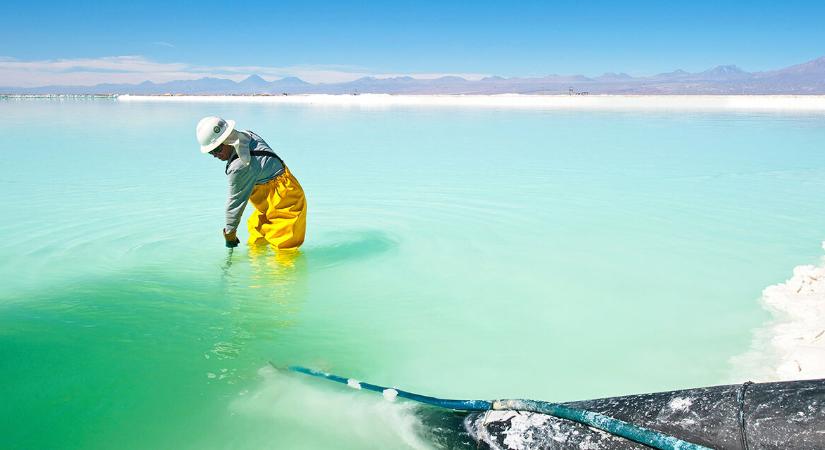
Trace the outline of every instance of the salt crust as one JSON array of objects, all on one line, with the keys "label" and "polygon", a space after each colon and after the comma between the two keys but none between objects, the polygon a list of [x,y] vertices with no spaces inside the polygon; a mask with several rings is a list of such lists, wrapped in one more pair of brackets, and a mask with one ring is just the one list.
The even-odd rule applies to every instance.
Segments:
[{"label": "salt crust", "polygon": [[763,304],[775,315],[775,320],[769,329],[769,344],[778,358],[774,367],[775,379],[782,380],[825,378],[825,264],[820,266],[804,265],[796,267],[791,278],[784,283],[771,286],[763,290]]},{"label": "salt crust", "polygon": [[825,257],[819,265],[802,265],[794,268],[792,276],[785,282],[770,286],[763,290],[761,303],[773,316],[772,320],[763,327],[755,331],[750,350],[744,354],[732,358],[733,373],[730,381],[736,383],[746,381],[788,381],[793,380],[825,378]]}]

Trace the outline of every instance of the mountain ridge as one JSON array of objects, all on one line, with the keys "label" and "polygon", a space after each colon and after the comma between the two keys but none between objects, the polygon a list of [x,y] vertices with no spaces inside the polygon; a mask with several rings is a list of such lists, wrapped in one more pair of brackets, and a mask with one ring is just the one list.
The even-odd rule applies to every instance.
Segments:
[{"label": "mountain ridge", "polygon": [[223,78],[207,77],[191,80],[176,80],[160,83],[146,81],[135,84],[104,83],[91,86],[68,86],[54,85],[28,88],[12,87],[0,87],[1,94],[127,94],[150,95],[251,95],[379,93],[390,94],[495,94],[510,93],[533,94],[589,93],[594,94],[825,94],[825,56],[805,62],[772,71],[748,72],[733,64],[719,65],[700,72],[692,73],[680,69],[650,76],[636,77],[623,73],[608,72],[592,78],[581,75],[564,75],[550,74],[538,77],[512,77],[490,76],[477,80],[469,80],[462,77],[448,75],[431,79],[421,79],[408,76],[381,78],[366,76],[348,82],[330,83],[310,83],[297,77],[286,77],[270,82],[256,74],[251,74],[239,82]]}]

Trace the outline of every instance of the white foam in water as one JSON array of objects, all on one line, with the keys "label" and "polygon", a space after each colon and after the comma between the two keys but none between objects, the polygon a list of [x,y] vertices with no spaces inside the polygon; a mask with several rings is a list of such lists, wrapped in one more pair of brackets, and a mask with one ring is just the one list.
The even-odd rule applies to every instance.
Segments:
[{"label": "white foam in water", "polygon": [[770,286],[763,291],[762,300],[763,305],[774,314],[774,319],[768,326],[758,331],[751,350],[747,354],[734,359],[735,366],[744,367],[744,376],[760,377],[759,381],[774,381],[825,378],[825,257],[820,266],[804,265],[796,267],[791,278],[783,283]]},{"label": "white foam in water", "polygon": [[[278,444],[280,448],[297,448],[290,444],[307,448],[395,448],[430,449],[429,445],[420,437],[421,423],[414,413],[414,403],[389,403],[376,393],[348,391],[328,382],[281,372],[267,366],[259,370],[259,374],[263,379],[258,388],[239,394],[230,404],[230,414],[244,417],[246,422],[262,424],[251,433]],[[267,432],[278,435],[267,436]]]},{"label": "white foam in water", "polygon": [[712,110],[825,111],[825,96],[819,95],[592,95],[585,96],[500,94],[492,95],[401,95],[379,94],[345,95],[302,94],[285,96],[145,96],[123,95],[117,97],[118,101],[202,102],[278,103],[283,104],[301,104],[323,106],[351,106],[375,108],[394,106],[446,106],[541,109],[622,110],[644,109],[665,110]]}]

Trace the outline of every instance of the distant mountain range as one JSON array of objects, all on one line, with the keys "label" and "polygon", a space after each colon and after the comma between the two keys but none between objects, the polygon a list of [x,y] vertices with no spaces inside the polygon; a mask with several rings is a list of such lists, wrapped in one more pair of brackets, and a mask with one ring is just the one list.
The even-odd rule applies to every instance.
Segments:
[{"label": "distant mountain range", "polygon": [[434,79],[418,79],[407,76],[388,78],[365,77],[345,83],[311,84],[293,76],[269,82],[257,75],[252,75],[239,82],[218,78],[206,78],[155,83],[148,81],[138,84],[101,84],[93,86],[47,86],[31,88],[0,87],[1,94],[134,94],[155,95],[172,94],[207,95],[211,94],[234,95],[335,94],[381,93],[392,94],[500,94],[504,93],[543,94],[589,93],[594,94],[825,94],[825,56],[811,61],[778,70],[761,72],[747,72],[734,65],[718,66],[702,72],[692,73],[680,70],[648,77],[634,77],[624,73],[606,73],[597,77],[551,75],[531,78],[506,78],[495,76],[473,81],[451,75]]}]

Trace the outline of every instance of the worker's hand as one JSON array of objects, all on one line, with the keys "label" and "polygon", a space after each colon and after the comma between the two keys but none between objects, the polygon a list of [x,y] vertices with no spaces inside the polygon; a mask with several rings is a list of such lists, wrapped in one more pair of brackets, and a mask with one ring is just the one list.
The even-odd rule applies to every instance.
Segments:
[{"label": "worker's hand", "polygon": [[237,246],[240,242],[236,235],[236,231],[229,232],[228,234],[225,229],[222,230],[226,245],[227,248],[233,248]]}]

